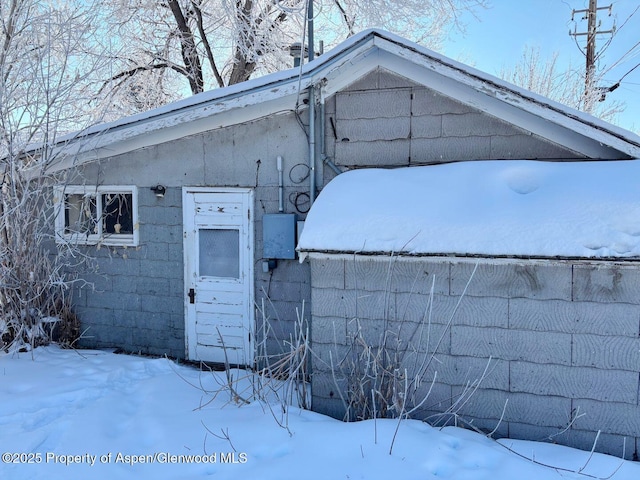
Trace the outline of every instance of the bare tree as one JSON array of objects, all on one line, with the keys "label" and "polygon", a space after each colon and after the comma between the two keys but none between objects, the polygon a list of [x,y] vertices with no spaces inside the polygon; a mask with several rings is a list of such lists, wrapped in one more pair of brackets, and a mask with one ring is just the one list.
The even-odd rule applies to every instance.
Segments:
[{"label": "bare tree", "polygon": [[[180,78],[188,83],[190,92],[195,94],[207,89],[226,86],[247,80],[254,74],[272,72],[291,64],[288,48],[292,43],[304,43],[305,24],[309,18],[309,0],[168,0],[161,2],[146,0],[115,0],[111,5],[113,12],[106,15],[117,27],[117,42],[128,47],[126,55],[120,58],[121,66],[109,79],[108,87],[123,88],[141,74],[151,75],[163,82]],[[312,19],[317,38],[322,39],[328,47],[365,28],[380,27],[396,32],[431,47],[436,47],[452,28],[461,28],[460,14],[485,5],[485,0],[374,0],[363,2],[352,0],[315,0]],[[180,97],[180,90],[174,90],[174,98]]]},{"label": "bare tree", "polygon": [[[538,47],[526,46],[517,64],[510,68],[503,67],[498,75],[503,79],[531,91],[573,108],[590,113],[607,121],[614,121],[617,115],[623,111],[624,107],[622,103],[608,99],[601,91],[594,87],[587,90],[589,94],[585,95],[585,74],[583,69],[574,67],[570,64],[561,68],[558,61],[559,55],[556,51],[549,58],[542,58]],[[601,75],[596,74],[592,78],[592,82],[597,85],[601,79]]]},{"label": "bare tree", "polygon": [[101,60],[99,55],[90,55],[90,46],[99,44],[99,39],[93,37],[93,6],[83,0],[76,5],[60,3],[55,6],[34,0],[2,0],[0,7],[0,350],[12,346],[36,345],[47,340],[47,326],[57,322],[64,316],[71,320],[67,293],[71,280],[68,274],[69,259],[80,261],[70,245],[61,245],[59,253],[53,238],[53,211],[46,206],[51,204],[51,182],[64,180],[48,175],[48,170],[57,159],[52,146],[60,139],[61,132],[78,130],[94,117],[89,100],[93,94],[91,78]]}]

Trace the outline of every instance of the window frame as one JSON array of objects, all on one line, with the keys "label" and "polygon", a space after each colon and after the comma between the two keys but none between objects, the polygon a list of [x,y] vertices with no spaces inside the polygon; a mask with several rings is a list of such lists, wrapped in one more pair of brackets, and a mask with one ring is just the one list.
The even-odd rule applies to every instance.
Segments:
[{"label": "window frame", "polygon": [[[67,185],[67,186],[54,186],[55,230],[56,243],[71,243],[83,245],[135,246],[139,245],[138,202],[137,187],[129,185],[123,186],[110,185],[98,186]],[[95,198],[97,232],[88,234],[82,233],[67,233],[66,214],[67,205],[66,200],[66,195],[81,195]],[[103,196],[109,194],[131,194],[132,233],[104,233],[103,228]]]}]

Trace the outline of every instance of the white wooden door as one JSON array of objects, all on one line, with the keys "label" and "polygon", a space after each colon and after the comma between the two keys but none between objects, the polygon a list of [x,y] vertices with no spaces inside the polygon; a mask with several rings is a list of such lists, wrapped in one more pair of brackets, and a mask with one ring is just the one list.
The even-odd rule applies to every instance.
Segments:
[{"label": "white wooden door", "polygon": [[222,189],[184,188],[183,193],[185,282],[186,342],[188,359],[212,362],[226,362],[236,365],[252,365],[254,352],[253,264],[252,191],[248,189]]}]

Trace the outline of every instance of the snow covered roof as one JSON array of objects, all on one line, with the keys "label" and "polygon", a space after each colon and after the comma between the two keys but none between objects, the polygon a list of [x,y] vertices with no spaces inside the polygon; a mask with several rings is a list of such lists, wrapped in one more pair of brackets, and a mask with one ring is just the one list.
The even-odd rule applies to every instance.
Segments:
[{"label": "snow covered roof", "polygon": [[308,214],[298,247],[299,252],[365,253],[390,252],[418,255],[464,255],[532,257],[640,258],[640,160],[580,162],[511,161],[509,160],[465,162],[390,170],[378,169],[355,170],[339,175],[324,188]]},{"label": "snow covered roof", "polygon": [[395,35],[379,30],[367,30],[350,38],[335,48],[299,68],[282,71],[228,87],[209,91],[150,111],[93,127],[62,139],[60,145],[69,159],[54,168],[61,169],[83,161],[111,156],[209,130],[293,110],[301,92],[311,85],[320,86],[323,95],[330,96],[375,69],[384,68],[450,97],[594,159],[640,158],[640,136],[532,93],[448,58]]}]

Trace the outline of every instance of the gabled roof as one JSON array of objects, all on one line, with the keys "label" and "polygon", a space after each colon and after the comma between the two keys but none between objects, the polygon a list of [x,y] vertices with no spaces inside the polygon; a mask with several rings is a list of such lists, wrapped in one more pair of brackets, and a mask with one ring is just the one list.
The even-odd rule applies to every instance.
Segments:
[{"label": "gabled roof", "polygon": [[380,30],[368,30],[350,38],[335,48],[299,68],[282,71],[228,87],[209,91],[153,110],[92,127],[62,140],[68,160],[55,169],[66,168],[71,164],[115,155],[213,129],[293,110],[303,91],[312,85],[321,86],[322,95],[330,96],[377,68],[384,68],[475,108],[591,158],[640,158],[640,136],[520,88],[394,35]]}]

